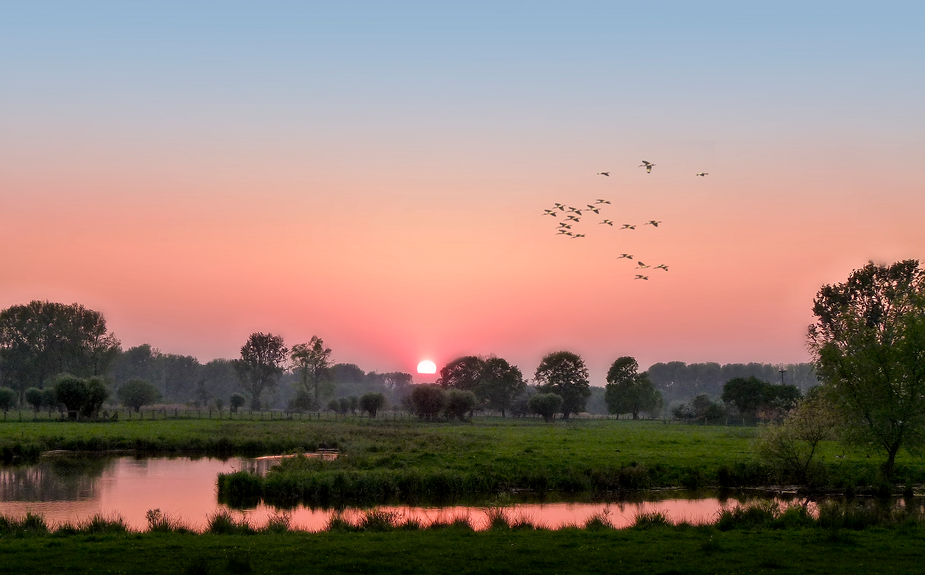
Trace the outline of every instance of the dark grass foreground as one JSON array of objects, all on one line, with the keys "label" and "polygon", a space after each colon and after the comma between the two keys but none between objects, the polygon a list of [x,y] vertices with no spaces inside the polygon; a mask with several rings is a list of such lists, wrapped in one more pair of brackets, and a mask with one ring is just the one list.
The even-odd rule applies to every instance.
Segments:
[{"label": "dark grass foreground", "polygon": [[[384,527],[380,518],[371,517],[366,528],[338,526],[334,520],[328,531],[316,534],[266,530],[243,532],[223,519],[212,523],[218,533],[197,534],[175,530],[139,532],[101,531],[6,533],[0,536],[3,573],[168,573],[193,574],[254,573],[606,573],[705,573],[921,573],[925,551],[922,546],[925,529],[915,523],[895,523],[888,527],[849,528],[789,517],[790,526],[755,525],[755,517],[724,529],[714,526],[671,525],[655,517],[637,519],[637,527],[617,531],[608,527],[603,517],[583,528],[567,528],[556,531],[512,526],[502,520],[490,530],[476,532],[463,521],[423,529]],[[769,517],[759,510],[750,515]]]}]

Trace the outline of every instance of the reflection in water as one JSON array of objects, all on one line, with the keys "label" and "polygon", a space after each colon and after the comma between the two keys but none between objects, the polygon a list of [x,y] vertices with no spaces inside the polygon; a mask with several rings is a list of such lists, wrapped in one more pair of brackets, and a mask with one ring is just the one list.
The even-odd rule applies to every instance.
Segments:
[{"label": "reflection in water", "polygon": [[[232,458],[227,460],[178,458],[46,458],[32,466],[0,467],[0,515],[19,516],[29,512],[42,514],[50,524],[85,520],[96,514],[107,516],[120,515],[132,529],[147,529],[146,511],[159,508],[165,515],[195,529],[204,529],[210,516],[221,510],[227,510],[237,517],[246,517],[255,528],[262,526],[279,511],[263,504],[245,511],[233,511],[217,502],[216,483],[218,474],[248,469],[263,473],[280,458]],[[517,503],[505,506],[504,513],[509,522],[526,521],[534,525],[554,529],[571,525],[582,525],[593,516],[604,513],[617,528],[630,525],[638,513],[656,511],[664,512],[670,520],[697,523],[713,521],[723,505],[747,502],[744,498],[729,502],[715,498],[685,498],[678,494],[662,494],[659,500],[626,502],[540,503]],[[426,525],[465,517],[475,529],[488,527],[487,508],[463,506],[435,508],[399,506],[385,506],[378,509],[391,513],[401,522],[413,518]],[[299,507],[285,512],[291,518],[291,528],[312,531],[324,530],[334,511]],[[364,512],[353,509],[342,512],[345,519],[356,524],[362,517]]]}]

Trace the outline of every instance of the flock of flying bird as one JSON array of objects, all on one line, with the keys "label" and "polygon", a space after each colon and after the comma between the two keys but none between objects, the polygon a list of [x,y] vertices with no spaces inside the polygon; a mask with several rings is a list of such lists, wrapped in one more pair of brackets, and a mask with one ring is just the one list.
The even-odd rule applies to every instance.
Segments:
[{"label": "flock of flying bird", "polygon": [[[612,203],[604,199],[596,199],[594,204],[586,204],[587,207],[578,208],[556,202],[552,208],[544,210],[544,216],[550,216],[556,218],[561,214],[565,217],[558,223],[557,234],[575,239],[584,238],[585,234],[572,231],[573,226],[580,222],[584,212],[600,215],[602,207]],[[633,270],[658,269],[668,271],[668,265],[660,264],[653,267],[637,259],[637,267]],[[651,173],[655,164],[642,160],[642,164],[637,167],[644,167],[647,173]],[[624,223],[617,229],[622,230],[636,230],[637,224]],[[609,219],[604,219],[597,224],[614,227],[614,222]],[[641,225],[652,225],[655,229],[662,221],[658,220],[651,220]],[[634,279],[639,280],[648,280],[649,276],[642,273],[637,273]],[[633,254],[623,253],[616,259],[634,259]],[[702,178],[710,174],[706,172],[701,172],[694,175]],[[598,172],[597,175],[609,177],[611,172]]]}]

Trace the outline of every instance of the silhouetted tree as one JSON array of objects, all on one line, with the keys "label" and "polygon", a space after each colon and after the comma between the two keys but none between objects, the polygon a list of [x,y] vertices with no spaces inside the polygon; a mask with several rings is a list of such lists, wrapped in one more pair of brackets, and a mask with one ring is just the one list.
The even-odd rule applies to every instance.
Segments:
[{"label": "silhouetted tree", "polygon": [[16,405],[18,392],[10,388],[4,387],[0,387],[0,411],[6,413]]},{"label": "silhouetted tree", "polygon": [[147,381],[140,379],[133,379],[122,384],[117,390],[116,395],[120,402],[125,406],[138,412],[142,406],[154,404],[161,399],[161,394],[157,388]]},{"label": "silhouetted tree", "polygon": [[27,403],[32,407],[35,414],[37,414],[44,406],[45,395],[42,390],[34,387],[27,389],[24,395]]},{"label": "silhouetted tree", "polygon": [[[246,402],[246,398],[243,394],[239,393],[235,393],[230,396],[229,401],[229,406],[232,413],[237,413],[240,408],[244,406]],[[219,411],[221,406],[217,404]]]},{"label": "silhouetted tree", "polygon": [[53,384],[57,400],[65,406],[71,419],[75,419],[79,416],[90,417],[96,416],[110,393],[102,379],[95,377],[84,379],[63,372],[56,377]]},{"label": "silhouetted tree", "polygon": [[468,391],[456,389],[451,389],[447,392],[444,413],[448,419],[458,419],[461,421],[465,421],[468,415],[475,407],[477,403],[476,395],[472,391]]},{"label": "silhouetted tree", "polygon": [[241,349],[241,359],[235,361],[235,367],[244,391],[250,396],[252,409],[260,409],[261,404],[260,397],[265,390],[276,388],[279,376],[284,372],[284,365],[288,355],[288,348],[284,345],[282,336],[257,332],[250,335],[247,342]]},{"label": "silhouetted tree", "polygon": [[441,386],[433,384],[421,384],[413,387],[411,392],[410,399],[414,413],[423,419],[432,420],[436,418],[444,408],[446,400],[446,392]]},{"label": "silhouetted tree", "polygon": [[519,368],[511,365],[504,359],[492,356],[484,361],[478,391],[480,396],[484,398],[490,408],[499,410],[504,417],[514,398],[525,390],[526,384]]},{"label": "silhouetted tree", "polygon": [[484,365],[484,361],[480,358],[476,356],[465,356],[456,359],[449,363],[441,369],[437,384],[446,389],[455,389],[474,392],[478,389],[482,376],[482,372]]},{"label": "silhouetted tree", "polygon": [[28,387],[40,386],[59,373],[69,372],[82,377],[104,375],[119,352],[119,340],[107,331],[105,319],[102,314],[76,303],[68,305],[43,301],[33,301],[26,305],[15,305],[0,312],[0,363],[3,382],[16,390],[21,397]]},{"label": "silhouetted tree", "polygon": [[554,418],[555,414],[559,412],[563,403],[562,397],[554,393],[539,393],[530,397],[528,401],[528,407],[531,412],[541,415],[546,422],[550,422]]},{"label": "silhouetted tree", "polygon": [[638,363],[633,357],[625,356],[614,361],[609,370],[606,379],[608,383],[605,387],[605,399],[609,412],[614,414],[631,413],[634,420],[638,418],[640,412],[654,413],[660,410],[662,405],[661,394],[657,391],[646,373],[638,373]]},{"label": "silhouetted tree", "polygon": [[313,335],[309,343],[300,343],[293,347],[291,357],[296,369],[300,370],[300,382],[304,390],[313,395],[315,404],[319,406],[322,388],[323,384],[331,381],[331,359],[332,349],[324,347],[323,339]]},{"label": "silhouetted tree", "polygon": [[375,418],[379,410],[380,410],[385,406],[386,400],[385,396],[381,393],[367,393],[360,397],[360,408],[363,412],[368,413],[371,418]]},{"label": "silhouetted tree", "polygon": [[584,409],[585,401],[591,394],[588,376],[588,370],[580,356],[569,351],[561,351],[548,354],[543,358],[534,375],[538,391],[545,393],[555,393],[561,397],[563,402],[561,408],[563,419],[567,419],[571,413],[578,413]]},{"label": "silhouetted tree", "polygon": [[914,449],[925,444],[925,272],[916,260],[904,260],[885,267],[869,262],[864,268],[852,272],[845,283],[823,286],[815,297],[813,309],[816,320],[808,329],[808,341],[817,371],[844,422],[844,436],[848,441],[882,449],[888,456],[882,467],[886,478],[892,477],[896,455],[901,447]]}]

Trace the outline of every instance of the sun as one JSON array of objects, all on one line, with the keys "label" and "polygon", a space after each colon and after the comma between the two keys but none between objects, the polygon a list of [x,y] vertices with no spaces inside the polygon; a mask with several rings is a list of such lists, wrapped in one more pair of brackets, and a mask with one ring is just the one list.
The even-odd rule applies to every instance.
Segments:
[{"label": "sun", "polygon": [[418,364],[417,369],[418,374],[436,374],[436,367],[435,363],[429,360],[423,360]]}]

